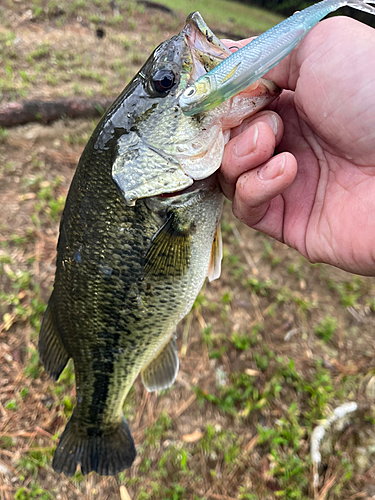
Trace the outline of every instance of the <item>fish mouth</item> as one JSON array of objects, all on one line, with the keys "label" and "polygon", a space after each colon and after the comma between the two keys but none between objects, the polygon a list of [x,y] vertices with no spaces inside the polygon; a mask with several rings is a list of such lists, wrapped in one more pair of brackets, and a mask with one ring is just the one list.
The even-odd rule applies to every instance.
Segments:
[{"label": "fish mouth", "polygon": [[195,180],[191,185],[186,188],[182,190],[169,193],[162,193],[156,197],[164,199],[167,198],[173,198],[192,193],[213,188],[219,189],[219,182],[217,176],[217,172],[215,172],[207,178],[200,180]]},{"label": "fish mouth", "polygon": [[193,12],[186,18],[186,26],[182,32],[185,36],[186,43],[190,49],[193,63],[190,77],[191,83],[218,65],[224,59],[229,56],[231,52],[210,29],[205,22],[199,12]]},{"label": "fish mouth", "polygon": [[[205,179],[216,171],[220,166],[224,148],[230,138],[230,129],[240,124],[245,119],[264,107],[280,94],[280,90],[273,82],[260,79],[244,91],[219,107],[211,111],[211,118],[204,121],[208,126],[203,127],[199,135],[194,138],[175,145],[174,157],[179,162],[184,173],[194,181]],[[214,68],[232,53],[211,30],[204,21],[199,12],[194,12],[188,16],[185,27],[182,31],[190,56],[191,65],[188,85]],[[203,113],[200,118],[199,114],[195,119],[199,120],[207,114]],[[219,110],[225,105],[225,110]]]}]

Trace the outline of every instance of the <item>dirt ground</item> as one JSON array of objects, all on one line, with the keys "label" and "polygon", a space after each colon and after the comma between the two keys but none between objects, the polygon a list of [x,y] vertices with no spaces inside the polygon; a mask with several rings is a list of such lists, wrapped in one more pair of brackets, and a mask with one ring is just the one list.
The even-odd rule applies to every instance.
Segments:
[{"label": "dirt ground", "polygon": [[[61,120],[51,125],[32,124],[0,132],[0,499],[51,499],[190,499],[194,500],[357,499],[375,498],[375,335],[375,280],[354,276],[325,265],[311,265],[296,252],[242,225],[232,216],[230,203],[226,203],[222,225],[224,253],[221,279],[206,285],[189,316],[178,327],[180,370],[175,386],[158,394],[148,394],[138,379],[123,408],[137,447],[138,456],[132,468],[114,477],[102,478],[94,474],[84,477],[78,472],[71,480],[51,470],[52,453],[74,405],[74,370],[69,365],[57,383],[53,384],[38,362],[36,347],[40,323],[53,283],[58,224],[69,185],[81,153],[95,125],[95,120]],[[99,6],[100,2],[82,3],[77,9],[54,2],[4,2],[5,8],[0,14],[0,104],[24,98],[49,99],[66,96],[118,95],[157,43],[173,35],[183,24],[183,19],[130,4],[121,19]],[[356,400],[359,409],[328,430],[321,447],[322,457],[318,481],[314,486],[314,472],[310,456],[311,432],[340,404]],[[100,40],[95,33],[104,21],[105,36]]]}]

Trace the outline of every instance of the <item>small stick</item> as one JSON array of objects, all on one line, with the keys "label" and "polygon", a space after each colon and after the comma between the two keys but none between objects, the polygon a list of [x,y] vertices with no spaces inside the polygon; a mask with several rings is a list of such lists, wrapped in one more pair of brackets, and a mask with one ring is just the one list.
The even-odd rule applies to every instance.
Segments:
[{"label": "small stick", "polygon": [[346,403],[334,409],[331,415],[327,418],[323,424],[317,426],[313,431],[311,438],[310,451],[313,467],[313,480],[314,498],[320,500],[320,495],[319,497],[317,491],[319,480],[319,475],[318,470],[321,460],[320,445],[324,437],[326,432],[334,422],[345,417],[349,413],[351,413],[357,410],[358,406],[356,402],[349,402],[351,403]]},{"label": "small stick", "polygon": [[10,465],[6,463],[1,460],[0,461],[0,462],[3,466],[11,471],[15,474],[17,473],[15,472],[17,472],[15,468],[14,468]]},{"label": "small stick", "polygon": [[185,357],[187,352],[187,346],[189,333],[193,314],[191,312],[186,316],[186,321],[184,326],[182,342],[181,350],[180,355],[181,357]]},{"label": "small stick", "polygon": [[187,409],[196,399],[196,393],[192,394],[186,402],[174,413],[173,418],[176,419],[183,413],[187,410]]},{"label": "small stick", "polygon": [[325,500],[326,497],[329,491],[333,485],[334,485],[337,478],[337,474],[335,474],[331,477],[330,477],[328,481],[326,481],[318,497],[318,500]]},{"label": "small stick", "polygon": [[244,243],[240,233],[235,225],[233,225],[232,228],[232,232],[238,243],[247,263],[249,266],[251,270],[254,275],[258,275],[259,271],[254,261],[251,256],[246,249],[246,245]]},{"label": "small stick", "polygon": [[[245,454],[250,452],[257,444],[260,438],[259,434],[256,434],[245,446],[243,450],[241,452],[239,457],[237,458],[241,459]],[[236,465],[236,466],[233,470],[229,475],[228,477],[228,481],[231,482],[234,477],[237,473],[241,466],[240,465]],[[244,465],[242,462],[242,466]]]}]

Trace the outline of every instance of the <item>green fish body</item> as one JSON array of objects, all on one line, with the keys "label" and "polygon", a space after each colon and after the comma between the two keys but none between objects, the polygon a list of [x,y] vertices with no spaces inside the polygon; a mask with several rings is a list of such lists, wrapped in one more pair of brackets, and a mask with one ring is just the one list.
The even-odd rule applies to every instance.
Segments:
[{"label": "green fish body", "polygon": [[221,245],[219,226],[223,200],[215,172],[220,165],[228,129],[273,100],[280,91],[270,82],[264,82],[248,96],[240,97],[198,117],[186,117],[179,108],[178,97],[191,82],[229,54],[196,12],[190,15],[182,32],[161,44],[103,117],[84,150],[70,188],[60,226],[55,282],[42,325],[39,340],[40,359],[51,377],[56,381],[69,359],[73,357],[76,377],[76,407],[62,435],[53,460],[54,469],[71,477],[80,463],[82,474],[94,471],[102,475],[113,475],[131,466],[136,454],[131,434],[122,413],[125,397],[140,372],[146,389],[152,391],[169,387],[177,377],[178,363],[175,335],[176,325],[189,311],[206,278],[215,279],[220,275]]}]

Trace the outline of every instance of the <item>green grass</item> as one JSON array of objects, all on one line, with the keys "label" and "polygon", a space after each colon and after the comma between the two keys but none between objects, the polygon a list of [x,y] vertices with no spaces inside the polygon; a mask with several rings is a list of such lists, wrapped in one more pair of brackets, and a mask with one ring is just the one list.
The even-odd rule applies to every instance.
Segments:
[{"label": "green grass", "polygon": [[38,284],[34,278],[32,271],[28,270],[23,271],[19,269],[14,270],[7,264],[3,264],[0,268],[0,274],[6,275],[10,288],[9,292],[4,291],[0,291],[0,306],[7,309],[3,316],[6,331],[10,329],[12,325],[18,322],[29,322],[32,327],[36,329],[40,328],[40,318],[45,309],[45,305],[40,296],[40,289]]},{"label": "green grass", "polygon": [[32,483],[27,487],[21,487],[16,491],[14,499],[17,500],[54,500],[54,495],[50,492],[45,490],[38,485],[38,483]]},{"label": "green grass", "polygon": [[319,324],[315,326],[315,332],[317,336],[321,338],[326,342],[330,341],[335,332],[337,328],[337,324],[338,324],[337,318],[327,315]]},{"label": "green grass", "polygon": [[208,25],[213,29],[214,28],[241,32],[250,36],[255,32],[258,33],[266,30],[284,19],[279,15],[254,7],[235,2],[229,2],[225,0],[162,0],[158,2],[163,4],[177,12],[187,15],[191,12],[195,11],[199,11]]},{"label": "green grass", "polygon": [[7,130],[4,129],[0,127],[0,144],[3,143],[5,143],[7,140],[8,134]]},{"label": "green grass", "polygon": [[18,467],[22,474],[26,476],[27,473],[31,473],[34,478],[38,475],[38,471],[42,468],[46,466],[51,458],[54,448],[34,448],[36,449],[31,449],[28,453],[23,455],[19,460]]},{"label": "green grass", "polygon": [[241,351],[244,351],[257,344],[258,334],[259,331],[262,327],[262,325],[258,325],[252,329],[251,333],[245,333],[241,334],[234,331],[232,335],[231,341],[236,348]]},{"label": "green grass", "polygon": [[[165,38],[164,31],[169,29],[172,34],[177,33],[183,26],[183,21],[169,15],[146,11],[143,6],[133,2],[120,1],[120,15],[114,17],[108,4],[91,0],[77,2],[67,0],[60,14],[56,16],[56,11],[60,6],[54,1],[35,3],[31,8],[36,23],[50,22],[55,23],[57,28],[63,28],[79,17],[88,24],[97,26],[100,22],[104,24],[107,34],[102,44],[107,44],[107,50],[100,52],[95,56],[100,59],[97,70],[93,69],[91,44],[86,44],[78,53],[72,37],[68,38],[63,51],[60,43],[53,43],[43,36],[39,43],[33,44],[25,54],[19,48],[15,31],[6,29],[0,32],[0,96],[5,96],[7,100],[16,100],[20,98],[28,98],[33,92],[34,86],[48,86],[50,96],[70,96],[91,97],[95,95],[114,96],[120,92],[147,58],[153,48]],[[170,7],[183,17],[195,10],[199,10],[210,27],[247,36],[267,30],[282,19],[280,16],[238,3],[221,0],[180,1],[164,0],[163,4]],[[143,39],[139,44],[137,28],[141,16],[149,16],[151,29],[148,33],[142,33]],[[105,54],[109,51],[116,52],[117,59],[122,61],[120,70],[109,70]]]}]

